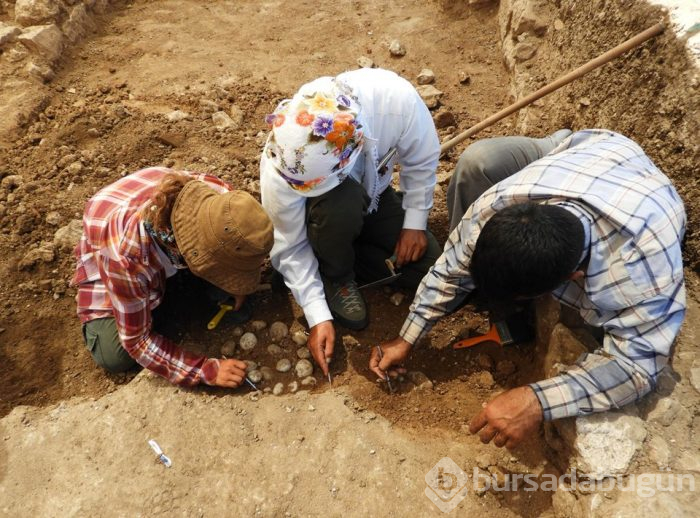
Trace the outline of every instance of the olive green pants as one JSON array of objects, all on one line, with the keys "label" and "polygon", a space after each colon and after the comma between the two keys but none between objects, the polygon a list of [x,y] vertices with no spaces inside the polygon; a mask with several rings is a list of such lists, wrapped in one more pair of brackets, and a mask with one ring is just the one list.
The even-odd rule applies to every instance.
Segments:
[{"label": "olive green pants", "polygon": [[[403,225],[405,212],[402,206],[402,196],[390,187],[381,194],[377,211],[367,214],[370,200],[363,187],[353,179],[349,178],[332,190],[322,195],[308,199],[306,205],[307,236],[319,263],[319,270],[323,278],[337,283],[356,279],[361,282],[369,282],[381,279],[391,275],[384,261],[393,255]],[[401,269],[402,274],[396,284],[403,287],[415,288],[443,251],[432,234],[426,230],[428,242],[426,252],[418,261],[406,264]]]},{"label": "olive green pants", "polygon": [[114,317],[107,317],[93,320],[83,324],[82,330],[86,346],[97,365],[112,373],[117,373],[127,371],[137,367],[137,362],[132,358],[128,354],[121,344],[118,334]]}]

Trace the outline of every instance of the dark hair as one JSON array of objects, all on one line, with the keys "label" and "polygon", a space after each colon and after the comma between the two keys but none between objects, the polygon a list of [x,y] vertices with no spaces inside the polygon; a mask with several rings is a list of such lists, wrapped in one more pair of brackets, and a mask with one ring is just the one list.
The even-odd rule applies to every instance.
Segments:
[{"label": "dark hair", "polygon": [[532,297],[551,291],[566,280],[574,272],[581,258],[584,244],[584,227],[575,215],[563,208],[555,205],[540,205],[529,202],[511,206],[499,211],[487,221],[478,237],[470,264],[470,271],[480,297],[491,302],[510,301],[519,296]]}]

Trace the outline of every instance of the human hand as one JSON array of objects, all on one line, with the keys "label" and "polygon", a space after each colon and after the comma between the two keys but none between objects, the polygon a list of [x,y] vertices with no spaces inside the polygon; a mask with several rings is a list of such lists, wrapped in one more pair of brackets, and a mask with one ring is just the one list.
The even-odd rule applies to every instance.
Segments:
[{"label": "human hand", "polygon": [[214,381],[214,385],[223,387],[236,388],[242,383],[246,375],[245,371],[247,364],[243,361],[232,359],[221,359],[219,362],[219,369],[215,380]]},{"label": "human hand", "polygon": [[405,228],[401,230],[395,249],[394,253],[396,257],[396,266],[400,267],[407,263],[419,260],[424,254],[427,248],[427,238],[425,230],[407,229]]},{"label": "human hand", "polygon": [[234,300],[233,311],[236,311],[240,310],[245,301],[247,296],[245,295],[241,295],[235,294],[231,296],[235,299]]},{"label": "human hand", "polygon": [[493,439],[495,446],[511,449],[517,446],[526,438],[536,433],[543,420],[543,413],[540,403],[531,387],[524,386],[509,390],[497,396],[486,405],[479,414],[472,419],[469,426],[470,432],[474,434],[478,433],[482,443],[488,443]]},{"label": "human hand", "polygon": [[328,320],[320,323],[311,328],[308,340],[307,345],[312,356],[323,372],[324,376],[327,376],[329,371],[328,364],[329,364],[333,354],[335,338],[335,331],[332,321]]},{"label": "human hand", "polygon": [[408,356],[412,347],[411,344],[399,336],[391,341],[382,343],[378,346],[382,352],[382,356],[381,360],[378,348],[373,346],[370,356],[369,368],[383,380],[386,378],[387,371],[391,375],[395,375],[406,371],[402,367],[394,371],[389,371],[390,367],[401,364]]}]

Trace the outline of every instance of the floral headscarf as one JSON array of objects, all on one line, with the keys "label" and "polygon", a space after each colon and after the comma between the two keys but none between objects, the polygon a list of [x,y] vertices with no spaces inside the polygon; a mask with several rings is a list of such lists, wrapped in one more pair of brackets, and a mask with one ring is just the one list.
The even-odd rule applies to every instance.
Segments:
[{"label": "floral headscarf", "polygon": [[264,151],[268,159],[272,161],[278,173],[292,189],[305,196],[317,196],[332,189],[344,180],[362,151],[365,140],[365,134],[360,117],[361,106],[349,86],[335,78],[323,77],[305,85],[291,100],[283,101],[274,112],[265,118],[272,130]]}]

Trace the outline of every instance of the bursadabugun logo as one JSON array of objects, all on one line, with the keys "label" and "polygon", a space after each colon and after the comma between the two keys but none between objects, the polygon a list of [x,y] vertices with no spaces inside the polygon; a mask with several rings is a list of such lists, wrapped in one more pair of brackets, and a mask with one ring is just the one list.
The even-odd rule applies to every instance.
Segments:
[{"label": "bursadabugun logo", "polygon": [[455,509],[466,496],[468,489],[468,478],[466,473],[449,457],[444,457],[437,462],[433,467],[425,476],[425,481],[427,485],[425,489],[425,494],[443,513],[448,513]]}]

